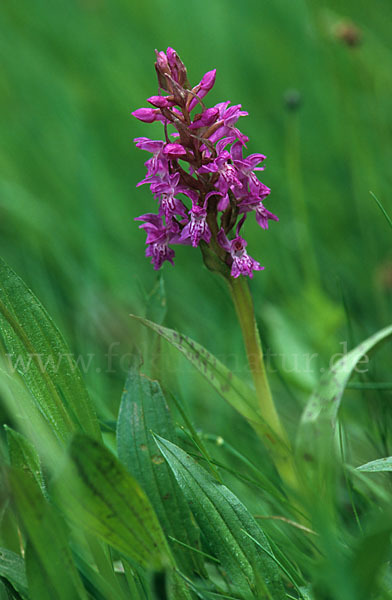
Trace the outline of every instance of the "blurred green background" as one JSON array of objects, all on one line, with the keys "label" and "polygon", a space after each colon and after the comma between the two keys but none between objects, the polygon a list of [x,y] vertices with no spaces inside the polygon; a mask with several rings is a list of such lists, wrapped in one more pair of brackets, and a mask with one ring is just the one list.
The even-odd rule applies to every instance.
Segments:
[{"label": "blurred green background", "polygon": [[[145,98],[157,92],[153,50],[174,46],[187,66],[189,79],[195,85],[206,71],[217,67],[217,81],[207,105],[226,100],[241,104],[250,114],[239,126],[250,138],[248,150],[268,155],[262,180],[273,189],[267,205],[281,220],[264,232],[249,218],[245,230],[250,253],[266,267],[251,283],[265,347],[287,358],[275,357],[271,383],[289,427],[294,425],[309,391],[334,353],[342,351],[342,341],[350,347],[391,321],[392,272],[391,229],[368,190],[373,191],[391,215],[392,131],[391,96],[392,88],[391,1],[379,0],[376,6],[363,0],[292,1],[288,0],[197,1],[151,0],[144,4],[130,0],[3,1],[0,10],[0,107],[1,133],[0,160],[0,253],[37,294],[64,334],[74,353],[95,358],[85,377],[103,419],[115,419],[126,368],[126,355],[143,343],[141,328],[130,321],[129,313],[145,314],[146,298],[156,282],[156,275],[144,255],[144,236],[132,218],[155,209],[148,187],[134,188],[143,175],[147,154],[134,148],[133,137],[162,135],[160,126],[142,124],[131,117],[131,111],[146,105]],[[192,336],[242,375],[248,377],[238,324],[223,282],[204,268],[199,251],[181,246],[177,253],[175,269],[166,263],[163,272],[167,296],[166,324]],[[240,431],[250,432],[187,364],[165,347],[168,380],[174,392],[187,399],[197,424],[240,442]],[[105,355],[113,342],[116,355],[109,370]],[[299,106],[288,106],[288,100],[300,94]],[[316,355],[308,369],[306,354]],[[357,406],[358,394],[353,393],[352,411]]]}]

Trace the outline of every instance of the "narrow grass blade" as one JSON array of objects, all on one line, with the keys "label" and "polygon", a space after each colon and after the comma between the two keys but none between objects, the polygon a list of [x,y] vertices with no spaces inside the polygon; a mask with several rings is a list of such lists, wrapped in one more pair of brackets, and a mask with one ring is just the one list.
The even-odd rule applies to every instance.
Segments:
[{"label": "narrow grass blade", "polygon": [[256,392],[239,378],[214,356],[199,344],[190,338],[173,330],[169,329],[143,318],[131,315],[131,317],[156,332],[184,355],[187,359],[206,379],[219,394],[237,411],[249,422],[260,435],[272,435],[275,440],[277,435],[272,431],[261,417]]},{"label": "narrow grass blade", "polygon": [[369,192],[377,204],[387,221],[390,226],[392,227],[392,220],[384,208],[382,204],[378,199],[375,194],[371,191]]},{"label": "narrow grass blade", "polygon": [[357,467],[357,471],[368,472],[385,472],[392,471],[392,457],[386,457],[384,458],[378,459],[367,463]]}]

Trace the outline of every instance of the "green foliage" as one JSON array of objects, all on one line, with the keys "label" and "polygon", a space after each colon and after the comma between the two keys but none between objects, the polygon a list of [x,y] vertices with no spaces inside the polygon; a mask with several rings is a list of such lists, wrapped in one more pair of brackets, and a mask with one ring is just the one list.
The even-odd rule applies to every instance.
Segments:
[{"label": "green foliage", "polygon": [[[392,600],[391,503],[390,465],[392,452],[391,341],[367,362],[360,358],[390,338],[392,284],[390,164],[392,160],[390,99],[392,95],[391,0],[372,3],[351,0],[191,1],[184,8],[175,0],[140,2],[4,0],[0,10],[0,128],[0,253],[17,272],[0,262],[0,413],[5,427],[0,434],[0,600],[191,600],[235,599]],[[250,254],[266,268],[250,282],[273,395],[294,447],[300,486],[293,491],[283,484],[257,433],[263,431],[238,324],[222,281],[204,267],[195,249],[179,247],[173,268],[166,264],[158,281],[144,253],[144,234],[131,219],[156,207],[147,186],[134,187],[144,174],[143,154],[134,148],[132,137],[162,138],[162,126],[138,123],[129,114],[155,92],[153,49],[176,48],[188,66],[189,79],[196,84],[207,70],[217,67],[217,82],[208,99],[208,106],[228,99],[250,113],[239,125],[249,137],[248,151],[268,154],[261,179],[273,190],[265,205],[281,219],[263,232],[250,216],[243,230]],[[359,44],[350,46],[342,33],[353,24],[359,32]],[[126,377],[136,356],[144,365]],[[130,313],[142,316],[146,328],[128,317]]]},{"label": "green foliage", "polygon": [[300,468],[306,485],[310,486],[317,495],[325,488],[327,473],[330,466],[334,467],[333,452],[334,433],[342,397],[348,382],[357,366],[365,356],[368,362],[368,353],[374,350],[392,336],[392,325],[376,333],[344,356],[325,373],[321,379],[319,384],[311,396],[305,408],[298,428],[297,439],[297,454],[301,464]]},{"label": "green foliage", "polygon": [[156,512],[162,527],[168,539],[173,540],[172,545],[178,564],[186,574],[191,575],[193,571],[203,572],[203,564],[197,552],[201,550],[198,530],[190,511],[171,471],[157,448],[152,436],[152,432],[158,433],[174,442],[177,438],[166,402],[158,383],[140,374],[135,366],[133,367],[127,380],[120,408],[117,429],[117,441],[119,458],[129,471],[137,480],[149,498]]},{"label": "green foliage", "polygon": [[28,545],[26,553],[28,584],[33,600],[39,599],[43,587],[47,587],[51,590],[52,598],[60,600],[69,600],[73,599],[87,600],[87,596],[74,563],[69,545],[67,532],[64,523],[57,514],[55,509],[45,500],[37,483],[31,477],[26,477],[23,471],[13,470],[9,474],[10,485],[18,514],[28,540]]},{"label": "green foliage", "polygon": [[26,596],[28,587],[27,583],[24,560],[17,554],[5,548],[0,548],[0,577],[2,577],[9,581],[15,590],[23,596]]},{"label": "green foliage", "polygon": [[64,467],[54,485],[54,494],[57,503],[73,523],[105,541],[143,566],[159,569],[169,562],[169,557],[166,542],[154,512],[148,499],[137,483],[113,455],[104,446],[82,434],[75,434],[69,448],[70,463]]},{"label": "green foliage", "polygon": [[269,429],[268,425],[261,417],[257,399],[255,392],[213,355],[199,344],[185,335],[176,332],[161,326],[146,319],[142,319],[133,315],[132,317],[138,320],[144,325],[157,333],[175,347],[178,351],[182,353],[186,358],[207,380],[216,391],[258,431],[268,435]]},{"label": "green foliage", "polygon": [[392,471],[392,457],[386,457],[384,458],[378,459],[367,463],[357,467],[358,471],[369,472],[379,472]]},{"label": "green foliage", "polygon": [[[156,436],[157,445],[166,459],[191,507],[196,519],[208,541],[208,545],[219,560],[228,577],[230,591],[243,597],[258,597],[269,593],[273,599],[282,600],[285,594],[277,566],[274,561],[270,546],[263,532],[238,498],[228,489],[206,472],[188,455],[177,446],[159,436]],[[261,553],[253,541],[247,536],[246,532],[253,535],[262,548]]]},{"label": "green foliage", "polygon": [[9,360],[10,368],[21,376],[31,394],[31,401],[51,426],[58,440],[64,443],[73,431],[81,430],[96,436],[100,436],[97,419],[80,373],[64,340],[46,311],[20,278],[0,259],[0,327],[2,346],[2,351]]}]

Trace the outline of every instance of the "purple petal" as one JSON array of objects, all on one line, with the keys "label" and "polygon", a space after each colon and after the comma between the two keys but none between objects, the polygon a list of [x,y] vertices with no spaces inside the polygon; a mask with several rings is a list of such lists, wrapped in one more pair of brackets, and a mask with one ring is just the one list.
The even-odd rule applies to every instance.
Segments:
[{"label": "purple petal", "polygon": [[159,152],[162,148],[164,144],[164,142],[160,140],[152,140],[148,138],[144,137],[138,137],[140,138],[135,138],[134,141],[137,147],[143,150],[145,150],[154,154]]},{"label": "purple petal", "polygon": [[151,123],[157,120],[162,120],[162,117],[163,118],[158,109],[146,108],[140,108],[133,112],[131,114],[142,122]]},{"label": "purple petal", "polygon": [[209,108],[202,113],[202,115],[197,118],[189,127],[189,129],[195,129],[203,127],[212,125],[216,121],[218,114],[218,110],[215,108]]},{"label": "purple petal", "polygon": [[186,150],[185,150],[181,144],[175,143],[170,143],[166,144],[163,150],[163,154],[164,154],[172,158],[178,158],[187,154]]},{"label": "purple petal", "polygon": [[219,244],[222,248],[228,252],[232,251],[231,250],[231,245],[223,229],[224,228],[221,228],[217,236],[217,240]]},{"label": "purple petal", "polygon": [[159,96],[154,96],[147,98],[147,101],[151,103],[154,106],[159,108],[172,106],[174,102],[167,99],[169,98],[162,96],[157,95]]}]

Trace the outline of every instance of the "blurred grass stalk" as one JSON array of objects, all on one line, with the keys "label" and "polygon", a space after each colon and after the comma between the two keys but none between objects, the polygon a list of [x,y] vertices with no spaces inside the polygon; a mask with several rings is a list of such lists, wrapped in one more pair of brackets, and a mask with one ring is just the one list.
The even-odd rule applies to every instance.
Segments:
[{"label": "blurred grass stalk", "polygon": [[259,434],[267,448],[282,480],[292,491],[298,490],[298,482],[291,445],[284,427],[281,421],[274,402],[270,388],[265,367],[262,347],[259,332],[255,318],[253,301],[248,284],[244,277],[235,278],[229,277],[228,281],[231,294],[241,328],[248,361],[254,383],[259,404],[259,412],[268,429],[264,427],[257,428]]}]

